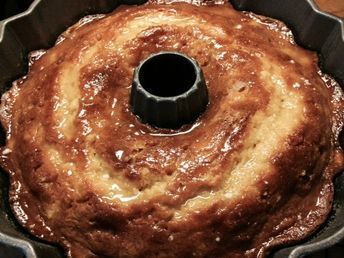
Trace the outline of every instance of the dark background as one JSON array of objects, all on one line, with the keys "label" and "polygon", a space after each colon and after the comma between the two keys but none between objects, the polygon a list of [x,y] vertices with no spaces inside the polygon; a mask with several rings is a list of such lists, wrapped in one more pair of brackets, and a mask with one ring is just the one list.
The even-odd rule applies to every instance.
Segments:
[{"label": "dark background", "polygon": [[[4,19],[26,10],[32,2],[34,0],[0,0],[0,21]],[[0,258],[24,258],[24,256],[17,250],[13,248],[6,247],[6,246],[0,243]]]},{"label": "dark background", "polygon": [[33,1],[31,0],[0,0],[0,20],[2,20],[10,16],[14,15],[18,13],[18,11],[21,12],[27,9],[31,3]]},{"label": "dark background", "polygon": [[[0,21],[16,14],[25,11],[29,7],[33,0],[0,0]],[[344,242],[327,250],[322,251],[318,253],[308,257],[309,258],[344,258]],[[14,250],[10,250],[13,251],[9,253],[6,247],[0,244],[0,258],[19,258],[24,257],[18,252],[13,253]],[[344,3],[344,0],[340,0],[343,1]],[[68,0],[71,1],[73,0]]]}]

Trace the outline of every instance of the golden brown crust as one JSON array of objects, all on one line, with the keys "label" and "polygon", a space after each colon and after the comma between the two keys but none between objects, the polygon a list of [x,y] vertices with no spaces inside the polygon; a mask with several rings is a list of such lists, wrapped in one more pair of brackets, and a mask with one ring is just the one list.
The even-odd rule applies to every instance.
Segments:
[{"label": "golden brown crust", "polygon": [[[135,7],[121,7],[111,14],[85,18],[62,35],[55,46],[49,50],[33,54],[30,71],[26,77],[16,83],[2,98],[1,120],[8,133],[7,145],[2,150],[2,165],[9,171],[11,178],[11,205],[20,223],[32,233],[47,240],[60,243],[71,257],[241,257],[263,256],[276,246],[305,238],[322,224],[330,211],[333,192],[332,178],[343,166],[343,153],[338,145],[337,138],[344,116],[343,94],[336,82],[319,72],[316,55],[295,45],[290,31],[280,22],[248,13],[239,13],[221,2],[202,5],[182,3],[165,4],[157,2]],[[177,131],[157,129],[143,124],[129,111],[128,96],[133,70],[143,58],[162,50],[178,51],[196,59],[202,67],[208,85],[210,100],[209,108],[194,124],[185,126]]]}]

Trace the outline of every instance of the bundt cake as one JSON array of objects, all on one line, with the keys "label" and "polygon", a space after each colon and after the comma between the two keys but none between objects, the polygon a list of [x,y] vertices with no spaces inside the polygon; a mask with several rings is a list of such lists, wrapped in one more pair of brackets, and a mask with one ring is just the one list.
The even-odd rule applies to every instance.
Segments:
[{"label": "bundt cake", "polygon": [[[337,140],[344,120],[344,95],[338,84],[330,77],[319,70],[317,55],[296,45],[291,32],[282,22],[247,12],[237,12],[225,1],[187,1],[157,0],[138,6],[121,6],[110,14],[85,17],[61,35],[51,49],[31,53],[28,75],[14,82],[10,90],[3,95],[1,102],[1,122],[7,133],[7,143],[1,150],[1,163],[11,178],[10,203],[13,211],[20,224],[35,236],[64,247],[67,256],[75,258],[117,257],[174,258],[205,257],[209,258],[264,257],[276,247],[304,239],[320,227],[330,213],[333,196],[333,176],[344,168],[344,154]],[[161,51],[173,51],[182,53],[197,61],[203,71],[209,95],[209,103],[205,111],[197,120],[178,129],[163,129],[146,124],[133,114],[129,102],[129,96],[134,70],[143,59]]]}]

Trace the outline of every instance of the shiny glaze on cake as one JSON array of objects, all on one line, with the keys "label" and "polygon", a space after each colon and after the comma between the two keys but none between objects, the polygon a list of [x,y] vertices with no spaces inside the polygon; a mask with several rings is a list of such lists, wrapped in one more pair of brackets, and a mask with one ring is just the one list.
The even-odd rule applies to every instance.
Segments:
[{"label": "shiny glaze on cake", "polygon": [[[51,50],[33,52],[30,57],[30,71],[25,77],[15,82],[10,91],[3,95],[1,103],[1,121],[7,132],[7,145],[2,148],[1,164],[9,172],[11,180],[10,201],[13,211],[21,225],[34,235],[63,246],[68,257],[157,257],[161,258],[214,257],[264,257],[275,247],[303,239],[315,231],[325,220],[330,211],[333,194],[332,177],[344,167],[344,156],[337,139],[344,122],[344,95],[335,80],[319,71],[316,54],[298,47],[294,42],[291,32],[281,22],[249,13],[236,12],[229,4],[220,1],[183,3],[172,1],[155,1],[141,6],[121,7],[110,14],[86,17],[66,31]],[[203,70],[208,87],[210,103],[205,113],[196,121],[177,130],[153,128],[140,122],[131,112],[128,99],[134,69],[145,57],[160,51],[179,51],[197,60]]]}]

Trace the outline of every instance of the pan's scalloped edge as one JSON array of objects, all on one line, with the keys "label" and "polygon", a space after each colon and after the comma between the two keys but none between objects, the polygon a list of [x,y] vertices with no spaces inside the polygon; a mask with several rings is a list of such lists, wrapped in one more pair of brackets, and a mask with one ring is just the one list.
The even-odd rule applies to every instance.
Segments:
[{"label": "pan's scalloped edge", "polygon": [[[27,69],[27,54],[31,51],[52,46],[58,35],[84,15],[93,13],[108,12],[120,4],[141,4],[147,0],[83,0],[65,1],[63,7],[60,1],[53,1],[35,0],[27,11],[0,22],[0,57],[0,88],[1,94],[10,87],[12,81],[25,74]],[[237,9],[253,11],[257,13],[283,20],[293,31],[298,43],[319,53],[321,57],[321,63],[323,70],[336,78],[344,88],[344,30],[344,20],[321,11],[312,0],[274,0],[273,5],[265,4],[269,1],[259,0],[230,0]],[[336,225],[339,229],[329,236],[319,239],[327,229],[323,230],[321,234],[308,242],[280,250],[275,253],[274,257],[283,257],[296,258],[334,245],[344,238],[344,221],[341,226]],[[0,243],[10,245],[20,249],[27,258],[39,258],[39,254],[47,245],[32,240],[28,241],[0,232]],[[344,187],[340,189],[341,200],[344,200]],[[344,173],[338,179],[344,186]],[[62,257],[57,252],[52,257]],[[48,21],[54,20],[53,27]],[[62,9],[64,15],[60,15]]]},{"label": "pan's scalloped edge", "polygon": [[253,11],[256,13],[279,19],[285,22],[292,30],[297,39],[297,43],[305,47],[320,53],[322,69],[333,76],[338,80],[342,87],[344,87],[344,62],[342,61],[344,56],[344,20],[338,17],[322,12],[312,0],[287,0],[273,0],[273,5],[265,4],[270,1],[258,0],[254,1],[250,0],[230,0],[237,9]]},{"label": "pan's scalloped edge", "polygon": [[24,240],[13,237],[0,232],[0,242],[3,244],[17,248],[24,254],[26,258],[37,258],[36,253],[32,245],[28,242]]}]

